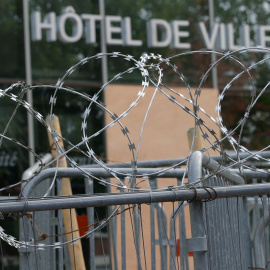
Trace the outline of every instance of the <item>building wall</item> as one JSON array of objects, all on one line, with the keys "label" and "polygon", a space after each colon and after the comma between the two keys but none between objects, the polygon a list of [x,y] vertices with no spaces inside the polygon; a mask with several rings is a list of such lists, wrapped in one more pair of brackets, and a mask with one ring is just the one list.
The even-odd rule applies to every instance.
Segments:
[{"label": "building wall", "polygon": [[[161,159],[178,158],[187,156],[189,152],[187,133],[188,129],[194,127],[194,118],[189,115],[178,106],[174,104],[165,96],[161,93],[157,92],[148,114],[143,131],[141,142],[139,149],[138,161],[156,159]],[[141,90],[141,86],[135,85],[111,85],[106,89],[105,96],[105,100],[106,108],[119,116],[122,113],[127,110],[132,102],[136,100],[139,90]],[[119,125],[115,124],[113,127],[109,127],[106,131],[107,158],[109,162],[126,162],[132,159],[126,138],[123,134]],[[121,123],[128,127],[130,139],[135,143],[136,149],[144,118],[151,99],[155,89],[154,87],[147,87],[145,96],[141,99],[136,107],[132,108],[126,117],[121,120]],[[216,118],[217,114],[215,110],[219,92],[214,89],[203,89],[198,104],[210,115]],[[219,128],[211,121],[201,113],[199,114],[209,127],[219,134]],[[189,98],[187,90],[183,88],[175,88],[173,89]],[[192,109],[191,104],[179,98],[175,99],[180,103]],[[108,113],[105,117],[106,124],[110,123],[112,119]],[[193,96],[196,89],[192,89]],[[211,141],[215,140],[210,135]],[[209,146],[206,143],[204,147]]]},{"label": "building wall", "polygon": [[[139,148],[138,161],[147,160],[164,159],[179,158],[188,156],[189,150],[187,131],[194,126],[194,122],[193,118],[180,108],[171,102],[161,93],[157,91],[144,126],[141,143],[138,148],[138,142],[141,129],[144,118],[155,89],[154,87],[148,87],[144,97],[137,106],[133,108],[125,118],[120,122],[129,129],[129,134],[137,149]],[[141,86],[137,85],[111,85],[106,89],[105,96],[105,100],[106,108],[119,116],[125,111],[136,98]],[[107,157],[110,162],[129,162],[132,158],[131,153],[128,146],[128,142],[124,136],[119,125],[116,124],[106,130]],[[129,213],[125,211],[127,226],[126,230],[127,250],[127,269],[136,269],[137,265],[137,259],[130,217]],[[142,221],[143,225],[144,241],[147,263],[147,268],[150,268],[151,261],[150,216],[150,208],[147,204],[142,207]],[[216,113],[215,109],[219,92],[215,89],[203,89],[202,93],[199,100],[199,105],[212,116],[216,119]],[[169,228],[170,218],[173,207],[172,203],[164,203],[163,206],[167,215],[167,228]],[[176,180],[164,179],[157,184],[159,188],[176,185]],[[210,128],[216,132],[220,139],[220,133],[218,128],[210,121],[206,117],[202,117]],[[174,90],[188,97],[187,89],[175,87]],[[121,237],[120,216],[117,219],[117,237]],[[119,261],[121,257],[121,247],[120,238],[118,238],[117,249]],[[159,249],[156,248],[157,255],[156,256],[157,270],[160,266],[160,256],[158,255]],[[188,237],[190,237],[190,228],[188,220],[188,211],[186,211]],[[106,114],[105,120],[108,125],[112,120],[109,114]],[[145,181],[138,186],[148,189],[148,183]],[[183,104],[188,106],[186,102],[177,98],[177,100]],[[143,265],[144,263],[144,254],[142,250],[141,255]],[[156,227],[156,238],[158,238],[158,230]],[[192,89],[193,96],[196,89]],[[141,251],[143,243],[141,240]],[[168,253],[168,258],[172,255]]]}]

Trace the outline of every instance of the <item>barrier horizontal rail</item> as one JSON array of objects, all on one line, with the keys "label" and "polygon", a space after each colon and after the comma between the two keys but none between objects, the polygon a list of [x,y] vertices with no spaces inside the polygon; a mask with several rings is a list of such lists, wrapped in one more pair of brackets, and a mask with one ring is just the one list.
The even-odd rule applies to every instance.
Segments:
[{"label": "barrier horizontal rail", "polygon": [[[163,167],[172,166],[172,164],[183,164],[183,162],[188,159],[186,158],[178,158],[174,159],[167,159],[155,160],[141,161],[137,162],[137,166],[141,168],[148,168]],[[132,166],[130,162],[125,162],[123,163],[106,163],[106,166],[110,168],[116,168]],[[256,153],[251,151],[250,153],[240,153],[239,156],[240,160],[242,159],[249,158],[249,156],[251,160],[256,160],[256,157],[252,156]],[[260,152],[258,155],[263,158],[269,158],[270,156],[270,151],[263,151],[265,152]],[[215,155],[217,156],[211,156],[211,160],[212,159],[216,161],[221,161],[224,157],[220,155]],[[96,164],[86,165],[82,166],[83,167],[100,168],[100,166]],[[237,160],[238,157],[237,154],[231,154],[230,153],[229,158],[233,160]]]},{"label": "barrier horizontal rail", "polygon": [[[56,176],[55,175],[56,172],[58,177],[84,177],[84,173],[77,168],[51,168],[44,170],[36,177],[32,180],[25,186],[25,191],[33,189],[31,183],[36,182],[35,184],[37,184],[45,179]],[[203,166],[210,170],[215,171],[222,176],[224,175],[227,179],[238,184],[243,184],[244,182],[243,178],[240,175],[239,169],[227,169],[221,166],[213,160],[203,155]],[[183,169],[173,169],[162,172],[161,173],[160,168],[155,168],[151,169],[138,169],[136,177],[143,177],[145,173],[150,174],[154,177],[163,178],[179,178],[184,176],[187,170]],[[83,168],[84,171],[93,175],[97,177],[101,177],[108,178],[113,177],[111,173],[101,168]],[[266,171],[254,171],[246,169],[244,172],[246,177],[249,178],[267,179],[269,177],[269,173]],[[117,172],[119,172],[115,174],[120,177],[124,174],[132,176],[132,169],[124,168],[117,168]]]},{"label": "barrier horizontal rail", "polygon": [[[46,179],[54,176],[57,170],[57,177],[84,177],[83,172],[76,168],[50,168],[43,171],[39,174],[38,183]],[[143,177],[145,172],[152,174],[152,177],[165,178],[169,178],[176,177],[174,178],[182,177],[186,171],[185,169],[176,169],[160,173],[160,169],[138,169],[136,177]],[[269,177],[269,173],[266,171],[260,171],[244,170],[246,178],[257,178],[266,179]],[[84,168],[84,171],[88,172],[98,177],[102,177],[106,178],[113,177],[110,173],[104,169],[92,168]],[[240,174],[239,169],[228,169],[224,172],[226,172],[226,178],[231,174],[235,176],[236,174],[239,178]],[[127,169],[121,168],[116,170],[120,173],[116,175],[121,177],[121,173],[125,174],[129,174],[129,172],[132,177],[132,169]],[[208,169],[213,170],[213,168],[221,170],[224,168],[219,165],[215,165],[218,167],[212,167],[213,163],[208,163],[206,167]]]},{"label": "barrier horizontal rail", "polygon": [[253,184],[251,185],[245,185],[205,188],[196,188],[196,192],[192,189],[171,190],[165,191],[139,192],[134,192],[96,195],[88,196],[85,195],[81,196],[71,196],[52,198],[49,197],[40,199],[31,198],[16,200],[0,201],[0,212],[5,213],[19,212],[38,211],[62,209],[91,207],[115,205],[151,203],[162,202],[184,201],[196,199],[198,200],[218,198],[239,197],[246,196],[265,195],[270,194],[270,184]]}]

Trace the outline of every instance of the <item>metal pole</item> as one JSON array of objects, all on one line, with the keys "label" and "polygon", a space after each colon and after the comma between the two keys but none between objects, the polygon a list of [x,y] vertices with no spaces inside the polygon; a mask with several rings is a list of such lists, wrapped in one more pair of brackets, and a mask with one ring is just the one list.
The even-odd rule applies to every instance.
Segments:
[{"label": "metal pole", "polygon": [[[121,264],[122,268],[120,269],[125,270],[126,270],[127,257],[126,256],[126,222],[125,213],[122,213],[121,215],[121,249],[121,254],[122,262]],[[121,205],[121,212],[123,212],[125,210],[125,206],[123,205]],[[121,178],[122,183],[125,184],[125,179],[123,178]],[[121,192],[124,192],[124,190],[121,190]]]},{"label": "metal pole", "polygon": [[[100,29],[101,39],[100,38],[101,46],[101,52],[106,53],[107,53],[106,42],[105,17],[105,7],[104,0],[99,0],[99,11],[102,18],[101,19],[101,25]],[[108,80],[108,74],[107,61],[107,57],[106,55],[102,57],[102,84],[105,84]]]},{"label": "metal pole", "polygon": [[[113,205],[134,204],[181,201],[192,200],[195,196],[194,190],[190,189],[183,189],[181,190],[176,190],[144,192],[133,192],[113,194],[86,196],[79,196],[51,198],[42,198],[36,199],[29,198],[26,200],[0,200],[0,212],[4,213],[21,212],[25,212],[25,206],[27,203],[27,211],[38,211],[62,209],[92,207]],[[263,195],[268,195],[270,192],[270,184],[257,184],[253,185],[237,185],[221,187],[215,187],[215,192],[211,189],[196,188],[196,200],[219,198],[224,198],[248,196]]]},{"label": "metal pole", "polygon": [[254,249],[255,263],[256,267],[259,267],[256,269],[261,269],[259,268],[260,266],[262,270],[263,269],[267,263],[266,256],[267,258],[267,255],[265,251],[264,241],[265,239],[265,230],[269,224],[270,220],[269,213],[268,213],[265,215],[260,219],[254,235]]},{"label": "metal pole", "polygon": [[[191,224],[192,238],[188,239],[187,245],[189,252],[193,252],[194,260],[194,269],[206,270],[208,269],[207,246],[207,238],[204,224],[203,215],[203,205],[202,201],[195,201],[190,204],[190,218]],[[202,156],[201,152],[197,151],[198,152],[193,152],[190,158],[188,170],[189,175],[188,179],[189,183],[195,182],[202,177]],[[201,184],[198,184],[197,187],[201,187]]]},{"label": "metal pole", "polygon": [[[94,270],[96,269],[95,256],[95,237],[94,233],[89,236],[90,255],[90,269]],[[93,194],[94,192],[94,184],[93,179],[89,178],[85,178],[85,190],[87,194]],[[88,224],[93,224],[94,222],[94,209],[93,207],[89,207],[87,208]]]},{"label": "metal pole", "polygon": [[[150,203],[150,221],[151,233],[150,231],[151,237],[151,268],[152,270],[156,270],[156,252],[155,250],[156,246],[155,229],[155,204]],[[154,178],[150,178],[150,185],[151,189],[155,188],[156,179]]]},{"label": "metal pole", "polygon": [[[186,158],[179,158],[177,159],[171,159],[155,160],[141,161],[137,162],[138,169],[139,168],[147,168],[164,167],[171,166],[174,164],[183,163],[180,165],[186,165]],[[129,168],[131,165],[131,163],[126,162],[124,163],[107,163],[106,165],[111,168]],[[240,153],[240,159],[244,159],[250,157],[249,161],[254,161],[254,157],[251,156],[255,153],[253,152],[249,152],[251,153]],[[269,159],[270,157],[270,151],[259,152],[258,156]],[[219,155],[217,156],[210,156],[212,160],[218,161],[222,161],[224,157]],[[95,165],[84,165],[81,167],[86,168],[84,167],[93,168],[99,168],[101,167],[97,164],[93,164]],[[230,158],[236,161],[238,160],[237,154],[236,154],[229,155]],[[228,160],[226,162],[230,160],[228,158]]]},{"label": "metal pole", "polygon": [[[211,32],[213,30],[214,22],[214,7],[213,0],[208,0],[209,12],[209,16],[210,28]],[[218,81],[217,68],[215,67],[213,68],[212,69],[212,87],[216,89],[218,89]],[[216,61],[216,54],[212,53],[211,56],[211,62],[213,65]],[[215,49],[215,43],[214,45],[214,51]]]},{"label": "metal pole", "polygon": [[[111,265],[114,270],[118,270],[117,244],[117,227],[116,218],[114,218],[110,220],[109,225],[109,233],[108,231],[110,238],[109,236],[110,245],[109,243],[110,249]],[[108,215],[111,215],[113,211],[114,210],[112,206],[108,206]],[[107,187],[107,193],[110,194],[111,192],[111,186],[109,185]],[[110,178],[108,178],[107,180],[109,184],[110,183]]]},{"label": "metal pole", "polygon": [[[105,19],[105,5],[104,0],[99,0],[99,10],[101,18],[100,27],[100,46],[101,52],[106,53],[107,53],[106,42],[106,38]],[[102,84],[104,85],[108,80],[108,72],[107,55],[104,55],[101,60],[102,62]],[[105,157],[107,157],[107,152],[106,137],[107,133],[106,130],[103,134],[103,144],[105,153]],[[105,127],[105,115],[103,118],[103,124]],[[103,101],[105,104],[105,94],[103,94]]]},{"label": "metal pole", "polygon": [[[28,0],[23,0],[23,9],[24,31],[24,41],[25,61],[26,83],[28,85],[32,85],[32,80],[31,59],[31,50],[30,43],[29,22],[29,13]],[[34,119],[32,115],[28,112],[27,115],[28,137],[28,141],[29,147],[33,149],[35,148],[34,135]],[[33,107],[33,100],[32,91],[27,91],[27,102],[31,105],[29,106]],[[29,153],[29,165],[31,166],[35,163],[34,156],[30,151]]]}]

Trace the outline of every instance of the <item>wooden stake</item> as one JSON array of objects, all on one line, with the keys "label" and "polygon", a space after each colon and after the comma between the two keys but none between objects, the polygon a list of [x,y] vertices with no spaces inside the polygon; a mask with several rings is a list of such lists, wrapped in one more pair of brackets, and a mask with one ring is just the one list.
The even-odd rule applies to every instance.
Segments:
[{"label": "wooden stake", "polygon": [[[196,127],[196,136],[194,142],[193,148],[193,152],[199,150],[203,148],[203,140],[201,135],[201,131],[199,127]],[[191,149],[192,142],[193,140],[194,132],[194,128],[190,128],[187,133],[189,145],[189,149]]]},{"label": "wooden stake", "polygon": [[[68,209],[62,209],[63,217],[63,221],[64,225],[65,233],[72,232],[73,230],[73,233],[66,234],[67,241],[69,241],[73,238],[79,238],[78,224],[76,216],[76,212],[75,209],[71,209],[71,211]],[[85,265],[82,248],[80,238],[75,245],[68,244],[68,247],[70,258],[72,270],[86,270]],[[61,131],[59,119],[56,115],[51,118],[47,117],[46,122],[49,126],[53,125],[53,129],[58,135],[62,136]],[[62,178],[62,195],[67,196],[72,194],[71,184],[69,178]],[[48,130],[49,143],[51,148],[51,153],[53,158],[57,158],[56,146],[51,135]],[[67,162],[65,156],[64,156],[59,159],[58,166],[61,167],[67,167]],[[64,149],[64,145],[63,140],[59,137],[57,137],[59,145]],[[72,221],[72,227],[70,226]],[[73,261],[75,257],[75,262]],[[74,265],[76,261],[76,266]],[[59,157],[59,152],[58,155]]]}]

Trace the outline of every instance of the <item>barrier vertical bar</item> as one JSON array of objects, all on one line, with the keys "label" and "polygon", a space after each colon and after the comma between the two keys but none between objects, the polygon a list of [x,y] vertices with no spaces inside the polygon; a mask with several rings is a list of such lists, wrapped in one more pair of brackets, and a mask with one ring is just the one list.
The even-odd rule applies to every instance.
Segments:
[{"label": "barrier vertical bar", "polygon": [[[137,257],[138,264],[137,265],[137,269],[140,270],[141,270],[141,263],[140,246],[140,223],[139,218],[140,220],[139,214],[136,210],[136,206],[137,207],[139,212],[139,206],[135,205],[133,205],[133,216],[134,224],[135,238],[137,238],[133,240],[135,240],[135,246]],[[129,178],[130,187],[133,188],[134,188],[134,184],[136,183],[136,178],[134,178],[133,176]],[[132,224],[132,219],[131,222]]]},{"label": "barrier vertical bar", "polygon": [[[265,256],[266,262],[269,262],[269,228],[267,227],[266,226],[264,234],[265,242]],[[263,195],[263,216],[267,216],[269,211],[268,207],[267,196],[265,195]],[[263,180],[262,182],[264,182]]]},{"label": "barrier vertical bar", "polygon": [[[90,262],[89,260],[90,268],[91,270],[95,270],[96,269],[95,260],[95,236],[93,232],[89,237],[90,255]],[[93,194],[94,190],[93,185],[93,180],[90,178],[85,178],[85,190],[87,194]],[[93,207],[89,207],[87,208],[88,224],[93,224],[94,222],[94,209]]]},{"label": "barrier vertical bar", "polygon": [[135,242],[136,248],[137,252],[136,250],[138,261],[138,270],[142,269],[141,268],[141,264],[140,247],[140,225],[139,221],[138,212],[137,214],[134,207],[133,214],[134,222],[135,238],[136,236]]},{"label": "barrier vertical bar", "polygon": [[[64,251],[65,253],[65,257],[69,258],[68,253],[66,246],[66,245],[59,249],[58,250],[58,269],[60,270],[64,269]],[[60,208],[58,211],[58,222],[59,232],[58,241],[60,242],[64,242],[63,229],[63,225],[64,227],[63,220],[62,211]],[[56,182],[57,190],[57,195],[61,195],[62,193],[62,183],[61,179],[57,178]],[[70,270],[70,267],[69,260],[65,260],[66,264],[66,266],[65,264],[66,269]]]},{"label": "barrier vertical bar", "polygon": [[[126,230],[125,217],[125,213],[122,213],[121,216],[121,247],[122,265],[122,270],[126,270]],[[124,211],[125,207],[124,205],[121,205],[121,211]],[[123,184],[125,184],[125,180],[123,177],[121,180]],[[122,190],[121,188],[121,192],[124,192],[123,188]]]},{"label": "barrier vertical bar", "polygon": [[[194,262],[194,266],[195,270],[208,270],[207,245],[207,239],[205,234],[205,230],[203,218],[203,205],[201,201],[194,200],[190,205],[190,212],[191,224],[192,238],[187,240],[188,248],[188,252],[193,252]],[[194,182],[199,180],[202,176],[202,153],[198,151],[192,153],[189,160],[188,171],[188,180],[190,184]],[[200,186],[199,183],[196,187]]]},{"label": "barrier vertical bar", "polygon": [[[179,231],[180,239],[180,260],[181,270],[189,270],[189,265],[188,254],[186,244],[186,226],[185,221],[184,204],[179,210],[179,227],[180,233]],[[182,180],[183,179],[178,178],[177,181],[177,182],[180,187]]]},{"label": "barrier vertical bar", "polygon": [[161,268],[162,270],[166,270],[167,268],[167,251],[168,239],[166,238],[167,228],[167,221],[166,214],[163,207],[162,207],[161,203],[157,203],[159,204],[156,204],[157,214],[158,224],[159,238],[159,242],[161,254]]},{"label": "barrier vertical bar", "polygon": [[[175,270],[176,268],[177,261],[176,252],[176,233],[175,229],[176,217],[171,216],[170,225],[170,257],[169,263],[170,261],[170,270]],[[172,216],[174,213],[173,211]],[[176,208],[173,209],[176,210]]]},{"label": "barrier vertical bar", "polygon": [[[158,203],[154,204],[154,209],[156,209],[157,217],[158,228],[159,240],[158,238],[160,248],[161,258],[161,268],[162,270],[166,270],[167,268],[167,244],[169,243],[164,243],[165,237],[164,238],[164,233],[166,233],[167,223],[166,214],[164,218],[164,215],[163,210],[161,205],[159,204],[161,203]],[[152,179],[151,180],[151,188],[156,189],[157,189],[157,180],[158,179],[154,178]],[[163,225],[164,223],[165,229],[164,231]]]},{"label": "barrier vertical bar", "polygon": [[[151,239],[151,269],[154,270],[156,269],[156,262],[155,245],[156,240],[155,237],[155,204],[151,203],[150,208],[150,217]],[[151,189],[155,188],[154,187],[154,183],[155,179],[154,178],[150,178],[150,181],[149,179]]]},{"label": "barrier vertical bar", "polygon": [[[115,270],[118,270],[118,266],[117,251],[117,218],[115,217],[109,220],[109,228],[110,238],[109,236],[110,242],[110,255],[113,257],[114,267],[115,268],[111,267]],[[108,183],[109,183],[107,186],[107,191],[110,195],[111,192],[110,179],[107,179]],[[113,207],[112,206],[108,206],[108,212],[110,216],[113,211]],[[112,263],[111,261],[111,265],[112,267]]]}]

